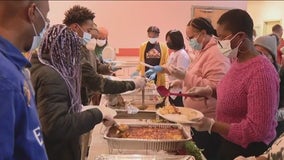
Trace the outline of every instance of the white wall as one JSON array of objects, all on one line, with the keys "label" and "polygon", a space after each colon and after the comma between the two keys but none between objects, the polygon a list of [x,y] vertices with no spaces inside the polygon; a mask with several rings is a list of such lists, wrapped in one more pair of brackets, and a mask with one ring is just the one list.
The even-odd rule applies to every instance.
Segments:
[{"label": "white wall", "polygon": [[282,1],[248,1],[247,4],[247,10],[250,14],[254,21],[254,28],[255,28],[257,32],[257,36],[259,36],[263,35],[263,30],[264,22],[267,21],[280,20],[282,21],[282,25],[281,23],[282,27],[284,22],[283,23],[284,14],[283,10],[284,6],[284,2]]},{"label": "white wall", "polygon": [[51,21],[51,24],[62,23],[64,16],[64,12],[76,4],[88,7],[96,13],[96,18],[93,20],[99,25],[104,26],[109,29],[110,34],[109,36],[109,40],[113,47],[120,48],[138,48],[141,42],[145,41],[147,37],[146,29],[151,25],[157,25],[161,31],[160,37],[161,41],[164,41],[164,37],[166,32],[171,29],[178,29],[184,32],[186,24],[187,24],[191,17],[191,9],[192,5],[205,6],[217,6],[231,8],[239,8],[246,9],[247,3],[246,1],[215,1],[210,1],[50,1],[50,8],[49,17]]}]

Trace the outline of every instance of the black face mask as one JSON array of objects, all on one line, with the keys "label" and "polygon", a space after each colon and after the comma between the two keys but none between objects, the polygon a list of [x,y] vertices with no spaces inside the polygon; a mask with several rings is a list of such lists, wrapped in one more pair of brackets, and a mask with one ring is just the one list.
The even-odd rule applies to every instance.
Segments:
[{"label": "black face mask", "polygon": [[175,48],[171,42],[168,42],[166,43],[168,48],[174,50],[175,50]]}]

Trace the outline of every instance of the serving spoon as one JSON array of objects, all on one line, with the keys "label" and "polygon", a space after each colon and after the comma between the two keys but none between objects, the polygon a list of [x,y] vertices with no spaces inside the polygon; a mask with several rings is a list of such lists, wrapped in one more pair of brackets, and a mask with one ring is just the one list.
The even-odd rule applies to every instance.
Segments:
[{"label": "serving spoon", "polygon": [[172,95],[181,96],[190,97],[190,95],[182,93],[173,93],[168,90],[165,86],[158,86],[157,89],[158,92],[161,96],[166,97]]}]

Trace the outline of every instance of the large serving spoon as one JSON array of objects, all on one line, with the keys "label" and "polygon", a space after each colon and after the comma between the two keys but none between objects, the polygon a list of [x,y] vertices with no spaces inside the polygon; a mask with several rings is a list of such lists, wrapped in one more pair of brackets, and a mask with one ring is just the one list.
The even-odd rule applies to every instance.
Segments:
[{"label": "large serving spoon", "polygon": [[190,97],[190,95],[182,93],[173,93],[168,90],[165,86],[158,86],[157,89],[158,93],[163,97],[166,97],[172,95],[181,96]]}]

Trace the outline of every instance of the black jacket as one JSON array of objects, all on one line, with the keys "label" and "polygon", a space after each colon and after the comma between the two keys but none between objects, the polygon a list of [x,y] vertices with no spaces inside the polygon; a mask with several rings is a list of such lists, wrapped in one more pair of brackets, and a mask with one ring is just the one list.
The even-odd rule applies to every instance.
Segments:
[{"label": "black jacket", "polygon": [[102,118],[102,114],[98,109],[93,109],[86,111],[78,113],[72,113],[68,112],[70,107],[70,99],[65,81],[63,79],[55,70],[47,66],[40,63],[37,57],[37,55],[33,55],[31,61],[32,65],[31,72],[31,78],[35,93],[37,108],[42,128],[44,141],[48,156],[50,160],[80,160],[80,136],[85,133],[91,130],[96,124],[101,122]]}]

